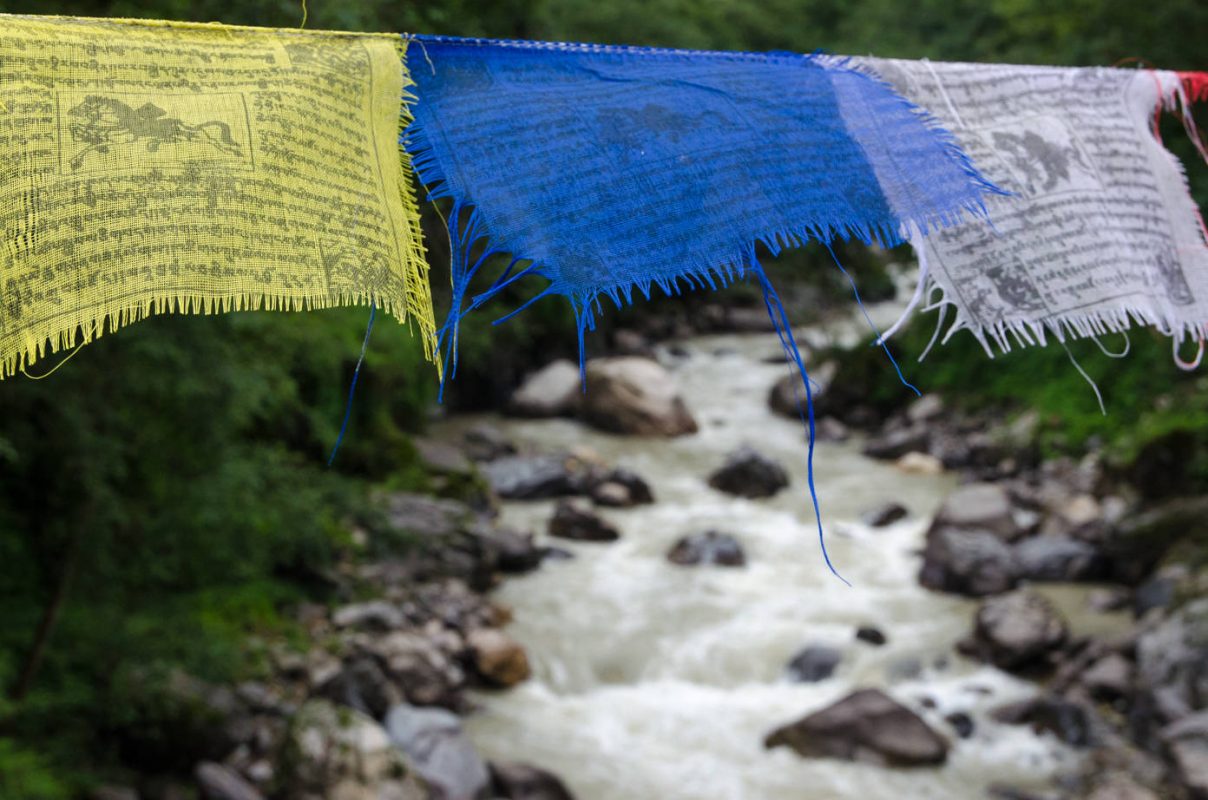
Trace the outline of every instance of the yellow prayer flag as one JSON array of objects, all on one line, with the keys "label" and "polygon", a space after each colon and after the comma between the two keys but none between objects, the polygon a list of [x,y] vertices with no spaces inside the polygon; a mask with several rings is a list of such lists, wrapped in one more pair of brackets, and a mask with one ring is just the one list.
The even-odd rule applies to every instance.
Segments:
[{"label": "yellow prayer flag", "polygon": [[152,313],[203,313],[260,308],[296,310],[369,302],[417,325],[431,359],[435,328],[409,158],[398,146],[399,132],[409,122],[403,37],[394,35],[263,29],[206,24],[0,15],[0,173],[0,379],[52,351],[74,346]]}]

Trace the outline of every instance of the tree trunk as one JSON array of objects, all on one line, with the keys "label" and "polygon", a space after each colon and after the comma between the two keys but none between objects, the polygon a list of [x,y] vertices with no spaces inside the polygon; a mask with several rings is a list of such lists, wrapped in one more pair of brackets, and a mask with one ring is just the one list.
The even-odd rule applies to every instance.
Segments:
[{"label": "tree trunk", "polygon": [[77,526],[71,537],[61,573],[38,626],[31,649],[10,696],[13,701],[20,702],[27,696],[32,687],[44,659],[50,638],[57,624],[77,571],[83,536],[81,532],[82,526]]}]

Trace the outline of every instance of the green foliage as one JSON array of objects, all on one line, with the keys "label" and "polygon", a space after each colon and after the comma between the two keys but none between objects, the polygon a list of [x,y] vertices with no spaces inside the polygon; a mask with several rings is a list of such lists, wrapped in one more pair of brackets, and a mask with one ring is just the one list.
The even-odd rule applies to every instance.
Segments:
[{"label": "green foliage", "polygon": [[56,777],[54,768],[38,753],[23,748],[12,740],[0,738],[0,800],[66,800],[71,796],[66,786]]}]

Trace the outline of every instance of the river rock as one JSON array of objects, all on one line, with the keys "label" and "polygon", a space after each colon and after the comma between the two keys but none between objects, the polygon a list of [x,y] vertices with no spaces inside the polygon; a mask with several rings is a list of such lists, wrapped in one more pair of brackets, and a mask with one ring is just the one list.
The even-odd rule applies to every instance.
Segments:
[{"label": "river rock", "polygon": [[1135,586],[1147,577],[1172,545],[1178,541],[1203,530],[1208,516],[1208,496],[1172,500],[1139,513],[1128,516],[1109,526],[1103,545],[1112,565],[1112,579]]},{"label": "river rock", "polygon": [[292,721],[283,760],[283,783],[288,797],[334,800],[428,800],[429,793],[383,728],[367,716],[350,709],[341,709],[322,700],[311,700],[302,706]]},{"label": "river rock", "polygon": [[879,629],[873,626],[862,626],[857,629],[854,637],[859,641],[864,642],[873,646],[882,646],[886,644],[888,640],[885,634]]},{"label": "river rock", "polygon": [[1022,590],[983,601],[976,614],[971,652],[1006,671],[1018,671],[1031,668],[1051,666],[1050,658],[1068,639],[1068,629],[1065,621],[1047,599],[1031,591]]},{"label": "river rock", "polygon": [[1093,742],[1091,715],[1084,704],[1054,696],[1043,696],[997,708],[991,714],[995,720],[1006,724],[1031,726],[1036,732],[1050,732],[1064,743],[1077,747],[1086,747]]},{"label": "river rock", "polygon": [[939,765],[946,760],[949,744],[916,714],[878,689],[863,689],[796,722],[777,729],[765,739],[765,747],[788,746],[804,757],[826,757],[871,763],[884,766],[909,767]]},{"label": "river rock", "polygon": [[831,677],[844,656],[837,648],[819,645],[814,645],[805,648],[794,656],[787,666],[788,677],[795,682],[810,683],[821,681]]},{"label": "river rock", "polygon": [[203,800],[263,800],[263,795],[234,771],[225,766],[211,762],[200,762],[194,770],[194,775]]},{"label": "river rock", "polygon": [[459,717],[446,710],[399,705],[391,709],[386,718],[385,725],[391,739],[405,753],[417,772],[431,788],[434,796],[440,800],[484,800],[489,797],[490,777],[486,764],[463,732]]},{"label": "river rock", "polygon": [[1193,798],[1208,798],[1208,711],[1201,711],[1173,723],[1162,730],[1161,738],[1174,765],[1179,782],[1184,786]]},{"label": "river rock", "polygon": [[1110,702],[1131,695],[1134,674],[1133,663],[1118,653],[1110,653],[1092,664],[1078,679],[1094,699]]},{"label": "river rock", "polygon": [[740,567],[746,564],[745,554],[741,545],[732,535],[715,531],[708,531],[702,534],[696,534],[682,538],[676,542],[667,554],[667,558],[671,563],[687,566],[705,564],[732,567]]},{"label": "river rock", "polygon": [[506,528],[489,528],[478,533],[479,537],[495,554],[495,564],[501,572],[509,574],[520,574],[530,572],[539,566],[544,556],[542,548],[536,545],[531,534],[525,534]]},{"label": "river rock", "polygon": [[574,800],[574,797],[558,777],[547,771],[524,763],[501,763],[489,762],[489,768],[495,793],[505,800]]},{"label": "river rock", "polygon": [[530,667],[526,652],[521,645],[501,631],[495,629],[486,628],[473,631],[468,635],[466,640],[473,657],[474,664],[480,674],[491,683],[500,687],[510,687],[527,679],[530,675]]},{"label": "river rock", "polygon": [[605,542],[618,540],[620,534],[614,527],[598,515],[592,512],[589,505],[581,501],[569,500],[561,500],[558,504],[548,526],[548,531],[551,536],[579,541]]},{"label": "river rock", "polygon": [[[806,411],[805,407],[806,395],[801,376],[794,370],[778,379],[769,391],[768,398],[768,407],[777,414],[795,420],[802,419]],[[816,404],[821,400],[837,371],[837,364],[831,360],[809,370],[809,375],[811,382],[811,397]]]},{"label": "river rock", "polygon": [[517,456],[502,457],[483,465],[482,470],[493,491],[503,499],[528,500],[552,498],[580,493],[582,475],[575,460],[563,455]]},{"label": "river rock", "polygon": [[376,660],[368,656],[351,657],[337,673],[317,687],[316,695],[364,713],[373,717],[381,717],[391,707],[403,699],[402,693]]},{"label": "river rock", "polygon": [[889,501],[863,514],[861,520],[871,527],[885,527],[903,519],[909,514],[908,509],[900,503]]},{"label": "river rock", "polygon": [[599,475],[592,486],[589,493],[596,504],[608,507],[629,507],[654,503],[653,491],[646,480],[636,473],[628,469],[618,467]]},{"label": "river rock", "polygon": [[[375,638],[370,645],[375,656],[384,664],[386,673],[403,692],[408,702],[417,705],[437,705],[455,708],[458,704],[458,692],[465,684],[465,673],[446,649],[441,647],[434,639],[416,632],[396,632],[386,636]],[[448,650],[459,650],[456,640]]]},{"label": "river rock", "polygon": [[698,426],[678,392],[672,377],[658,362],[643,357],[625,357],[594,359],[587,364],[587,387],[580,414],[587,423],[606,432],[644,436],[677,436],[697,432]]},{"label": "river rock", "polygon": [[512,395],[507,406],[507,412],[518,416],[542,418],[572,415],[578,407],[583,393],[583,386],[579,365],[567,359],[558,359],[528,376],[521,385]]},{"label": "river rock", "polygon": [[1137,642],[1137,673],[1140,685],[1148,696],[1153,697],[1160,725],[1167,723],[1192,712],[1208,709],[1208,598],[1201,598],[1190,602],[1167,619],[1141,635]]},{"label": "river rock", "polygon": [[929,438],[928,430],[921,426],[892,429],[870,437],[865,443],[861,451],[867,457],[880,460],[895,460],[911,452],[927,450]]},{"label": "river rock", "polygon": [[909,421],[916,424],[929,422],[943,415],[946,409],[942,396],[935,393],[929,393],[914,400],[906,409],[906,416]]},{"label": "river rock", "polygon": [[1075,582],[1101,579],[1106,571],[1105,560],[1096,547],[1065,535],[1042,535],[1023,540],[1014,547],[1018,577],[1023,580]]},{"label": "river rock", "polygon": [[750,498],[763,498],[772,496],[789,485],[788,475],[783,466],[750,447],[743,446],[730,454],[722,467],[711,475],[708,482],[711,487],[729,494]]},{"label": "river rock", "polygon": [[897,469],[907,474],[928,475],[940,475],[944,470],[944,464],[938,457],[927,453],[913,451],[905,454],[896,459],[894,464]]},{"label": "river rock", "polygon": [[335,611],[332,616],[332,622],[338,628],[362,628],[380,631],[387,631],[401,627],[406,621],[401,611],[393,604],[383,601],[371,601],[343,606]]},{"label": "river rock", "polygon": [[375,503],[385,515],[389,526],[395,530],[408,532],[429,539],[441,539],[449,537],[472,524],[475,514],[466,504],[453,500],[437,498],[422,494],[406,492],[391,492],[374,494]]},{"label": "river rock", "polygon": [[932,527],[990,531],[1005,540],[1013,540],[1019,534],[1013,518],[1010,500],[1006,490],[998,484],[986,483],[972,483],[960,487],[947,497],[937,513]]},{"label": "river rock", "polygon": [[975,725],[973,720],[966,712],[953,712],[944,717],[945,721],[951,726],[959,738],[963,739],[967,739],[971,737],[975,730]]},{"label": "river rock", "polygon": [[955,529],[933,526],[928,533],[919,578],[921,584],[930,589],[967,595],[975,597],[996,594],[1011,589],[1017,581],[1017,568],[1014,553],[1010,545],[991,531]]},{"label": "river rock", "polygon": [[487,462],[504,456],[516,454],[517,448],[514,442],[501,430],[493,425],[483,423],[468,429],[463,435],[463,445],[466,455],[471,459],[478,462]]}]

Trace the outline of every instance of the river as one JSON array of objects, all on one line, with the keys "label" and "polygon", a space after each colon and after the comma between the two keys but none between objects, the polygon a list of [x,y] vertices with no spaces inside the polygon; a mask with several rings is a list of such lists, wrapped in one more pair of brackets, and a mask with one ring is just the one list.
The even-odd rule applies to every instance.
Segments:
[{"label": "river", "polygon": [[[780,349],[773,335],[694,338],[675,356],[662,352],[701,428],[697,435],[668,440],[602,435],[570,420],[525,421],[489,418],[516,440],[545,450],[589,448],[611,463],[629,467],[652,483],[655,505],[601,512],[622,531],[621,541],[607,544],[552,542],[575,553],[573,559],[548,561],[535,574],[507,581],[496,597],[515,611],[510,631],[528,650],[535,676],[512,691],[475,695],[482,709],[466,723],[474,742],[488,758],[530,762],[561,775],[580,800],[826,800],[830,798],[960,800],[981,797],[992,783],[1034,787],[1075,764],[1076,754],[1049,737],[989,721],[988,709],[1036,694],[1036,686],[954,654],[954,642],[969,632],[975,603],[923,590],[917,583],[918,556],[929,518],[956,482],[955,476],[910,474],[860,455],[858,442],[820,443],[816,455],[817,485],[832,559],[851,587],[829,574],[821,558],[806,488],[804,432],[800,423],[774,416],[766,404],[767,391],[788,367],[767,360]],[[767,752],[761,743],[768,732],[861,688],[879,686],[920,713],[954,744],[945,767],[898,770],[832,760],[804,759],[785,748]],[[720,494],[705,479],[741,443],[785,463],[793,478],[790,489],[769,500],[747,500]],[[745,568],[680,567],[664,557],[678,537],[711,529],[732,533],[743,543],[748,562]],[[835,645],[845,653],[834,677],[814,684],[791,683],[784,668],[795,653],[812,644]],[[501,511],[506,525],[543,534],[553,502],[508,502]],[[909,507],[909,518],[875,530],[858,522],[861,514],[890,499]],[[972,737],[960,740],[943,717],[964,711],[977,722]],[[853,638],[861,625],[876,625],[889,639],[879,648]],[[805,331],[806,338],[850,337],[859,327]],[[894,309],[873,309],[883,325]]]}]

